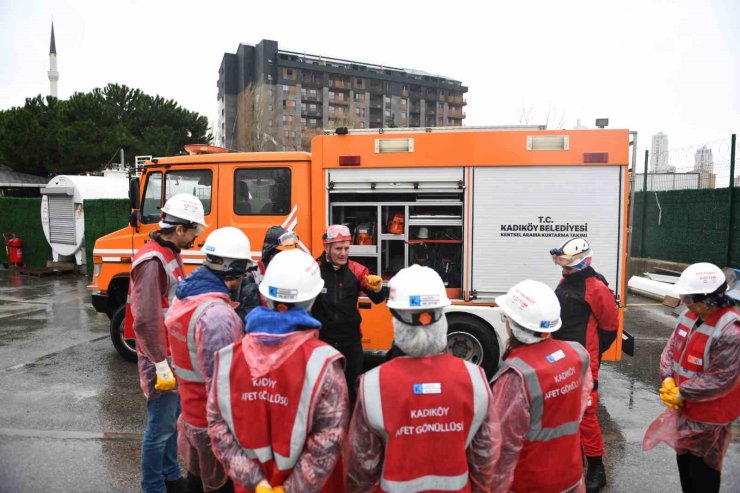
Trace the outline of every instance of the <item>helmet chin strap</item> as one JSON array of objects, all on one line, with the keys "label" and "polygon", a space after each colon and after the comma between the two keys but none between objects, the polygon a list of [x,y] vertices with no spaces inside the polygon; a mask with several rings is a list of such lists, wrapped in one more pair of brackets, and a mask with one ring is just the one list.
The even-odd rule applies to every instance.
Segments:
[{"label": "helmet chin strap", "polygon": [[394,318],[395,318],[399,321],[408,325],[419,326],[426,326],[436,322],[443,316],[443,310],[432,310],[402,314],[399,310],[393,309],[389,309]]}]

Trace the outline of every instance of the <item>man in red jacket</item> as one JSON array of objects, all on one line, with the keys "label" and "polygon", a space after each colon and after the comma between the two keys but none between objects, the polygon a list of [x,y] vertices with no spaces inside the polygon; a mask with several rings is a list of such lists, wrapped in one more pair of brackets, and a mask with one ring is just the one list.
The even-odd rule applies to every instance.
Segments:
[{"label": "man in red jacket", "polygon": [[606,476],[602,459],[604,452],[603,440],[596,412],[598,407],[598,374],[602,354],[610,347],[616,337],[618,326],[618,312],[614,296],[609,288],[605,278],[591,267],[592,251],[588,242],[583,238],[572,238],[550,252],[554,263],[562,268],[563,277],[555,291],[561,306],[562,328],[553,335],[556,339],[579,342],[589,351],[593,385],[593,389],[590,402],[583,417],[580,428],[582,445],[588,462],[588,469],[586,477],[586,488],[588,493],[597,493],[606,485]]},{"label": "man in red jacket", "polygon": [[[493,405],[501,421],[502,439],[501,455],[494,469],[493,492],[502,493],[512,491],[523,492],[554,493],[583,490],[583,464],[578,426],[589,401],[592,385],[588,354],[583,346],[575,342],[559,341],[552,337],[561,326],[559,303],[551,288],[540,282],[525,280],[512,287],[507,294],[495,299],[501,310],[508,337],[504,361],[493,384]],[[542,474],[543,470],[558,473]]]},{"label": "man in red jacket", "polygon": [[320,323],[307,312],[324,285],[317,264],[311,256],[298,248],[278,253],[267,268],[259,289],[268,306],[255,307],[247,317],[245,338],[218,351],[213,383],[208,400],[208,423],[213,451],[235,484],[235,491],[253,490],[257,493],[279,492],[292,493],[338,493],[345,490],[340,456],[349,416],[346,385],[342,370],[342,354],[318,339]]},{"label": "man in red jacket", "polygon": [[490,492],[493,468],[501,443],[498,419],[492,407],[490,390],[483,370],[478,366],[445,353],[447,337],[447,324],[443,309],[450,304],[442,278],[431,268],[413,265],[398,272],[390,281],[390,297],[387,304],[393,316],[395,343],[405,354],[365,373],[360,379],[358,403],[355,409],[350,430],[347,488],[350,493],[361,493],[379,491],[425,491]]}]

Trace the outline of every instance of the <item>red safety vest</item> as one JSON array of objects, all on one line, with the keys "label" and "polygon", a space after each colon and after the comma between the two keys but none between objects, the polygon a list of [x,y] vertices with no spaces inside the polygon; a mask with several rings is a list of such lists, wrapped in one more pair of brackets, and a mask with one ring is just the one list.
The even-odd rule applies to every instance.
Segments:
[{"label": "red safety vest", "polygon": [[[161,303],[163,314],[163,318],[166,318],[167,311],[174,297],[178,282],[184,278],[184,269],[180,258],[172,249],[162,246],[155,240],[149,241],[134,255],[131,270],[132,271],[142,262],[155,258],[160,261],[167,275],[169,285],[167,294],[162,296]],[[131,306],[131,282],[129,282],[125,314],[124,337],[131,339],[135,337],[135,323]]]},{"label": "red safety vest", "polygon": [[[312,422],[316,402],[326,371],[330,364],[343,358],[341,354],[329,345],[316,339],[308,339],[281,366],[258,378],[252,378],[249,365],[244,357],[242,340],[222,349],[217,354],[213,391],[219,410],[231,433],[249,458],[260,462],[265,476],[271,485],[280,485],[286,480],[303,451]],[[336,491],[336,484],[342,484],[342,467],[338,466],[327,481],[322,491]]]},{"label": "red safety vest", "polygon": [[[167,328],[173,367],[178,380],[183,419],[191,425],[201,428],[207,428],[206,406],[207,398],[206,380],[198,363],[198,348],[196,342],[196,325],[202,314],[209,307],[218,304],[228,305],[230,300],[228,295],[221,293],[209,293],[210,297],[199,304],[193,303],[191,307],[176,319],[169,318],[164,322]],[[177,298],[173,304],[173,312],[176,303],[183,303]]]},{"label": "red safety vest", "polygon": [[487,415],[491,398],[490,388],[481,368],[446,353],[430,357],[420,358],[399,357],[364,374],[359,385],[369,425],[382,436],[385,443],[385,455],[380,490],[386,492],[457,491],[470,492],[469,474],[466,451]]},{"label": "red safety vest", "polygon": [[522,376],[530,408],[530,425],[516,466],[511,492],[559,492],[570,490],[582,480],[582,462],[579,430],[582,406],[582,390],[589,367],[589,356],[585,348],[578,343],[549,338],[541,342],[512,348],[504,363]]},{"label": "red safety vest", "polygon": [[[673,337],[681,342],[675,346],[673,357],[674,379],[679,389],[684,382],[693,378],[708,370],[710,366],[710,352],[713,342],[721,336],[723,330],[730,325],[738,322],[739,311],[733,307],[726,307],[718,310],[699,326],[695,327],[698,315],[692,313],[687,309],[680,315]],[[733,389],[722,397],[702,402],[697,402],[686,400],[680,412],[687,418],[696,421],[712,424],[728,424],[740,416],[740,379],[737,379]]]}]

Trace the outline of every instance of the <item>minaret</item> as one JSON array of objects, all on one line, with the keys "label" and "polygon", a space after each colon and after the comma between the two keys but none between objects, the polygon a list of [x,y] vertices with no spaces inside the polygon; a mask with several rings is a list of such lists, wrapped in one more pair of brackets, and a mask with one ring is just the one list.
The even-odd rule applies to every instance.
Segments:
[{"label": "minaret", "polygon": [[54,32],[54,27],[52,21],[51,35],[50,50],[49,54],[50,68],[48,72],[48,76],[50,83],[50,96],[57,98],[57,82],[59,78],[59,74],[57,70],[57,61]]}]

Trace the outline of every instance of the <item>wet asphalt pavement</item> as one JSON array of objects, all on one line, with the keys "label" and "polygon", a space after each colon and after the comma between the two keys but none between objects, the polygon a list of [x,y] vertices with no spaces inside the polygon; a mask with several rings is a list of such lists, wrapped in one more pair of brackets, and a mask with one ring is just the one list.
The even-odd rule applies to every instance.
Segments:
[{"label": "wet asphalt pavement", "polygon": [[[123,361],[114,350],[109,338],[109,322],[104,314],[96,314],[90,303],[85,278],[73,275],[39,279],[0,269],[0,492],[139,492],[139,448],[146,417],[145,402],[139,388],[135,364]],[[648,452],[641,451],[642,438],[647,425],[664,409],[656,393],[660,384],[657,371],[659,357],[676,320],[653,301],[631,295],[625,319],[625,328],[637,337],[637,357],[603,364],[600,377],[600,416],[606,444],[605,460],[609,484],[603,492],[680,492],[674,452],[663,444]],[[735,423],[735,436],[725,460],[722,483],[724,492],[740,492],[740,427]]]}]

